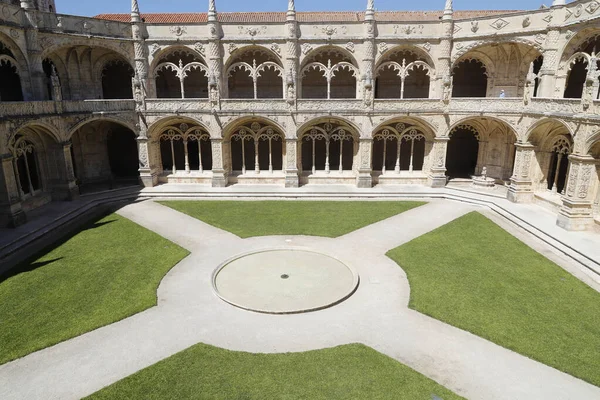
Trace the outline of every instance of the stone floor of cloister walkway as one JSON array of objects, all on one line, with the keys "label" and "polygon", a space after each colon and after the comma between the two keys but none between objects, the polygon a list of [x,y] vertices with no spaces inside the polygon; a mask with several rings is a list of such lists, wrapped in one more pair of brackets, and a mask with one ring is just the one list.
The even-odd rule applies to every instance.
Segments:
[{"label": "stone floor of cloister walkway", "polygon": [[[481,211],[598,290],[600,286],[597,276],[539,241],[521,232],[509,222],[477,205],[453,201],[429,199],[429,203],[337,238],[298,236],[270,236],[243,239],[150,200],[125,206],[118,213],[188,250],[192,253],[166,275],[158,290],[158,306],[126,319],[0,366],[0,399],[74,399],[89,395],[117,381],[197,343],[204,343],[228,349],[260,353],[298,352],[352,343],[362,343],[401,362],[463,396],[474,399],[600,399],[599,388],[471,334],[409,309],[409,285],[405,272],[386,256],[386,252],[475,210]],[[309,313],[290,315],[274,315],[251,312],[233,306],[219,299],[211,289],[216,267],[238,256],[279,248],[308,250],[334,257],[360,275],[361,284],[353,295],[333,307]],[[581,250],[590,249],[587,257],[595,257],[598,235],[590,233],[573,235],[565,233],[564,237],[579,243]],[[550,226],[551,216],[542,212],[531,213],[528,206],[519,206],[524,216],[544,227]]]}]

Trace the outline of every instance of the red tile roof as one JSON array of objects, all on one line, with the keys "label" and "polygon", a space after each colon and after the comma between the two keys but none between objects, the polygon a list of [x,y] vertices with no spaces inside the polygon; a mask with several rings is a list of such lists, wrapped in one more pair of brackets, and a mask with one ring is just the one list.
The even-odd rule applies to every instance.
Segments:
[{"label": "red tile roof", "polygon": [[[230,13],[218,13],[218,21],[225,23],[281,23],[286,21],[286,12],[232,12]],[[201,24],[207,22],[207,13],[150,13],[142,15],[146,22],[152,24]],[[352,12],[343,11],[339,12],[297,12],[297,20],[301,22],[360,22],[364,20],[364,12]],[[442,15],[443,11],[385,11],[376,13],[376,20],[383,22],[433,21],[437,21]],[[521,11],[513,10],[475,10],[471,11],[454,11],[454,20],[461,20],[482,17],[515,13]],[[100,14],[93,18],[123,22],[130,22],[130,14]]]}]

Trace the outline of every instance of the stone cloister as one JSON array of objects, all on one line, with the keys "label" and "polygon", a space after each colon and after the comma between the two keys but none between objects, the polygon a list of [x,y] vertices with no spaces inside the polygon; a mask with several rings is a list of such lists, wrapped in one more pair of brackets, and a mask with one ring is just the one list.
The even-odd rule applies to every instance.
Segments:
[{"label": "stone cloister", "polygon": [[91,18],[57,14],[54,1],[0,1],[0,224],[16,226],[25,222],[27,213],[47,203],[76,198],[80,193],[139,181],[145,187],[172,183],[214,186],[275,184],[292,188],[307,184],[350,184],[365,188],[382,185],[414,184],[441,187],[487,172],[515,203],[537,203],[556,212],[559,225],[572,231],[600,227],[600,60],[600,30],[595,22],[600,15],[600,5],[596,0],[554,1],[550,8],[528,11],[454,11],[450,0],[441,12],[376,12],[374,2],[369,0],[365,12],[316,13],[296,12],[294,1],[288,1],[287,11],[268,13],[218,13],[214,0],[209,1],[207,13],[171,14],[142,14],[137,0],[132,1],[131,14],[104,14]]}]

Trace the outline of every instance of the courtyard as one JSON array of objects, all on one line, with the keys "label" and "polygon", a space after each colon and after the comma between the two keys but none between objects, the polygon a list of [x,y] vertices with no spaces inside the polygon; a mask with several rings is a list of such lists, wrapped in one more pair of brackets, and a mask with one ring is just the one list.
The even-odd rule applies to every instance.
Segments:
[{"label": "courtyard", "polygon": [[0,397],[4,399],[60,398],[174,398],[399,399],[543,399],[600,398],[600,308],[599,279],[576,269],[575,263],[482,205],[433,198],[398,201],[350,200],[346,201],[304,200],[249,201],[174,200],[165,197],[128,204],[88,225],[0,278],[0,340]]}]

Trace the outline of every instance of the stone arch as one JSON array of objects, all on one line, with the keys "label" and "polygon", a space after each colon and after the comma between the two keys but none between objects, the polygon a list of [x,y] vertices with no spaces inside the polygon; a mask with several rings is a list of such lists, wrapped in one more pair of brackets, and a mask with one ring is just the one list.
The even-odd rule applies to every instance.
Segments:
[{"label": "stone arch", "polygon": [[436,133],[437,129],[428,121],[425,118],[413,116],[407,117],[402,116],[388,119],[380,123],[376,126],[371,134],[371,138],[376,131],[381,130],[383,126],[387,126],[394,125],[401,122],[419,127],[428,137],[428,139],[432,140],[436,137]]},{"label": "stone arch", "polygon": [[12,54],[12,58],[16,61],[16,67],[19,75],[24,99],[26,100],[30,100],[31,86],[29,68],[29,63],[19,45],[10,37],[2,32],[0,32],[0,47],[4,46]]},{"label": "stone arch", "polygon": [[[568,171],[570,162],[568,156],[572,153],[574,145],[574,137],[573,133],[568,125],[562,121],[552,118],[546,118],[535,122],[529,129],[526,136],[526,140],[530,143],[535,146],[535,157],[532,163],[530,173],[532,179],[534,194],[547,198],[556,205],[560,204],[559,193],[566,187],[568,178]],[[567,146],[558,146],[559,142]]]},{"label": "stone arch", "polygon": [[360,76],[360,70],[359,65],[353,55],[345,49],[334,45],[325,45],[317,48],[309,52],[302,60],[299,75],[300,82],[299,89],[299,98],[334,99],[343,98],[354,99],[358,97],[358,93]]},{"label": "stone arch", "polygon": [[135,133],[137,132],[137,128],[134,123],[115,117],[104,115],[101,116],[96,116],[86,117],[76,122],[69,128],[68,133],[66,140],[70,140],[75,132],[84,126],[88,124],[96,121],[100,121],[111,122],[122,126],[130,130]]},{"label": "stone arch", "polygon": [[531,41],[526,39],[514,38],[504,38],[500,41],[493,39],[478,41],[463,47],[456,52],[452,57],[452,62],[453,66],[465,55],[471,51],[478,49],[478,48],[490,45],[496,45],[506,43],[521,44],[532,48],[536,50],[539,54],[543,53],[543,46],[535,41]]},{"label": "stone arch", "polygon": [[424,173],[428,168],[435,135],[434,131],[424,122],[414,118],[394,118],[379,125],[373,132],[373,144],[372,165],[375,177],[380,183],[388,179],[406,177],[415,178],[415,174],[424,175],[420,177],[425,178]]},{"label": "stone arch", "polygon": [[299,153],[300,157],[300,169],[306,176],[335,173],[342,176],[345,171],[353,171],[358,163],[356,159],[358,152],[359,131],[347,120],[335,117],[327,118],[322,117],[313,119],[302,125],[298,131],[298,137],[300,145]]},{"label": "stone arch", "polygon": [[55,183],[60,181],[62,171],[60,170],[57,162],[61,157],[62,147],[59,143],[55,128],[43,122],[31,122],[15,129],[9,141],[8,149],[12,156],[14,177],[17,184],[18,196],[21,200],[22,208],[26,212],[41,206],[51,201]]},{"label": "stone arch", "polygon": [[429,52],[419,46],[407,44],[398,44],[400,45],[393,46],[383,53],[377,56],[375,62],[376,67],[380,66],[386,60],[394,53],[404,51],[413,53],[424,61],[435,71],[436,69],[436,64],[435,60]]},{"label": "stone arch", "polygon": [[153,145],[157,147],[156,152],[161,155],[158,163],[161,167],[163,177],[169,178],[186,177],[193,177],[198,178],[211,171],[213,163],[212,154],[211,135],[205,125],[193,118],[181,117],[167,117],[156,122],[150,127],[149,132]]},{"label": "stone arch", "polygon": [[237,177],[248,175],[256,176],[267,170],[269,174],[284,170],[284,156],[286,151],[285,140],[285,131],[275,122],[267,118],[239,118],[228,125],[224,134],[226,154],[229,156],[227,160],[231,173]]},{"label": "stone arch", "polygon": [[156,88],[156,94],[158,98],[208,98],[208,90],[210,75],[208,67],[204,58],[196,51],[186,46],[170,46],[162,51],[153,61],[149,76],[154,80]]},{"label": "stone arch", "polygon": [[468,178],[472,175],[480,174],[485,166],[488,176],[503,181],[508,181],[513,171],[516,150],[515,145],[519,137],[517,132],[508,121],[495,117],[480,117],[468,116],[451,125],[448,135],[450,139],[448,145],[447,164],[448,176]]},{"label": "stone arch", "polygon": [[59,52],[63,50],[78,47],[98,48],[107,51],[111,51],[117,53],[131,64],[134,57],[132,48],[131,51],[126,50],[119,46],[115,45],[111,45],[105,42],[94,42],[91,45],[89,39],[81,39],[70,37],[68,41],[55,43],[51,43],[48,47],[44,48],[41,54],[41,59],[47,58],[51,55]]},{"label": "stone arch", "polygon": [[[123,58],[116,54],[109,53],[98,58],[93,65],[93,71],[96,81],[102,83],[102,99],[133,99],[132,83],[132,79],[135,73],[134,68],[128,60]],[[106,75],[108,67],[122,65],[118,72],[112,71],[110,77]]]},{"label": "stone arch", "polygon": [[135,128],[123,121],[113,118],[101,117],[91,118],[79,122],[70,130],[70,136],[74,173],[82,192],[88,192],[126,185],[139,185],[139,169],[140,165]]},{"label": "stone arch", "polygon": [[[585,44],[591,42],[595,40],[600,40],[600,29],[589,27],[581,30],[572,37],[564,46],[560,55],[560,66],[563,67],[565,66],[568,59],[572,57],[576,53],[581,52],[585,50]],[[600,52],[600,46],[597,51]]]},{"label": "stone arch", "polygon": [[492,74],[490,69],[492,64],[480,60],[484,57],[475,56],[462,58],[454,64],[452,69],[453,83],[453,97],[487,97],[489,78]]},{"label": "stone arch", "polygon": [[152,57],[152,61],[149,67],[150,78],[155,78],[154,73],[161,60],[167,56],[173,53],[180,52],[184,52],[192,55],[206,65],[206,60],[204,56],[200,53],[191,47],[183,45],[171,45],[161,49],[156,53]]},{"label": "stone arch", "polygon": [[[190,125],[196,125],[200,127],[210,134],[210,127],[202,121],[192,117],[187,116],[183,117],[177,116],[167,116],[159,119],[150,124],[148,128],[148,137],[153,139],[157,139],[157,135],[160,135],[160,131],[165,129],[165,128],[174,124],[184,123],[188,123]],[[215,136],[211,134],[211,139]]]},{"label": "stone arch", "polygon": [[430,93],[431,81],[435,79],[435,67],[429,54],[423,50],[415,46],[397,46],[392,49],[387,51],[376,63],[375,74],[375,98],[428,98]]},{"label": "stone arch", "polygon": [[225,140],[230,140],[232,135],[237,127],[254,122],[258,122],[267,125],[271,125],[278,129],[280,132],[285,133],[286,131],[280,123],[273,119],[268,117],[262,116],[241,116],[230,121],[223,127],[222,132],[222,138]]},{"label": "stone arch", "polygon": [[225,65],[225,75],[227,79],[227,89],[229,98],[276,98],[280,99],[284,97],[284,79],[285,71],[280,58],[276,53],[262,46],[251,45],[243,47],[234,51],[230,56]]},{"label": "stone arch", "polygon": [[25,94],[23,88],[23,74],[26,69],[27,65],[20,65],[11,49],[0,40],[0,101],[23,101],[25,98]]}]

